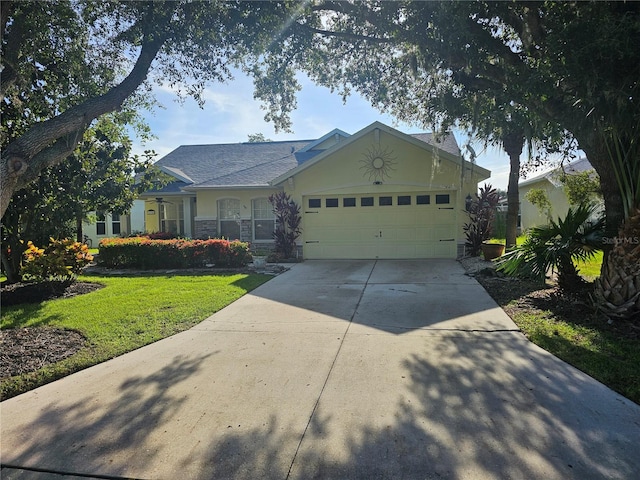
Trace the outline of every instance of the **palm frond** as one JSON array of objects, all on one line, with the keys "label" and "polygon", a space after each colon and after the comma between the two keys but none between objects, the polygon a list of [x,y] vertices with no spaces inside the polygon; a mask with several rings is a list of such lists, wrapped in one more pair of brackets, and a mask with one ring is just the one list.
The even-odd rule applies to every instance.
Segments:
[{"label": "palm frond", "polygon": [[575,263],[580,260],[586,260],[592,257],[596,251],[601,250],[603,245],[603,239],[604,219],[591,220],[596,208],[588,205],[582,205],[575,208],[570,208],[565,217],[550,221],[549,225],[535,227],[531,229],[527,238],[521,246],[505,255],[497,263],[497,269],[510,276],[520,276],[537,279],[543,281],[549,270],[557,270],[559,277],[568,277],[576,275]]}]

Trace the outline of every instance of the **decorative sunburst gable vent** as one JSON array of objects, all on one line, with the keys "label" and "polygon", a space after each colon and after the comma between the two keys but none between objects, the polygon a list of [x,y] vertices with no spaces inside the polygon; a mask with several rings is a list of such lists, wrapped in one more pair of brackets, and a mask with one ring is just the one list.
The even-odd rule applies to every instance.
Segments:
[{"label": "decorative sunburst gable vent", "polygon": [[360,161],[361,166],[360,169],[364,171],[364,176],[375,183],[383,181],[391,177],[392,172],[396,170],[397,162],[393,152],[390,148],[377,145],[373,145],[367,149]]}]

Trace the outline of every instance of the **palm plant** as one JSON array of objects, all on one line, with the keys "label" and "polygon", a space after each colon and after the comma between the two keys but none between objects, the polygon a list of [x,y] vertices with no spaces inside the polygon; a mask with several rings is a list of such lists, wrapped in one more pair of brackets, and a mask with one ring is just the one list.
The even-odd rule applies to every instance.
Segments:
[{"label": "palm plant", "polygon": [[602,249],[602,242],[604,230],[604,219],[591,220],[595,207],[586,205],[569,209],[565,218],[557,221],[550,220],[549,225],[532,228],[523,244],[505,255],[498,262],[497,269],[510,276],[522,276],[543,281],[550,270],[558,271],[558,286],[564,291],[574,291],[585,284],[576,267],[576,262],[588,260],[593,257],[596,251]]},{"label": "palm plant", "polygon": [[624,220],[618,231],[618,237],[612,242],[614,246],[605,257],[600,276],[596,281],[595,296],[599,307],[609,316],[630,319],[640,317],[640,140],[637,136],[640,132],[640,120],[637,120],[626,138],[617,132],[611,132],[605,145],[612,160],[612,167],[615,174],[624,209]]}]

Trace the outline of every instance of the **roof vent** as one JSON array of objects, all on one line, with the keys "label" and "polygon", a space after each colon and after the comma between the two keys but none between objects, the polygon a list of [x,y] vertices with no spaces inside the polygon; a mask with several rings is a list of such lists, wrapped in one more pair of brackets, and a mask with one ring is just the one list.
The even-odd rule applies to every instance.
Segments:
[{"label": "roof vent", "polygon": [[293,146],[291,146],[291,152],[289,152],[293,154],[295,151],[295,147]]}]

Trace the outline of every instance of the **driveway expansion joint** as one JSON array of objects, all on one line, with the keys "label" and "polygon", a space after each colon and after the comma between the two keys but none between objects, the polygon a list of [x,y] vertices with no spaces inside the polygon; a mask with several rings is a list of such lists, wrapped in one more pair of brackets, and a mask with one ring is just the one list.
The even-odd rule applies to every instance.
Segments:
[{"label": "driveway expansion joint", "polygon": [[317,409],[320,401],[333,371],[349,331],[364,295],[366,288],[376,266],[378,260],[375,260],[367,277],[367,280],[362,284],[362,289],[352,314],[351,314],[347,328],[342,336],[337,350],[330,367],[322,387],[319,393],[304,430],[300,438],[287,473],[286,479],[289,479],[299,451]]}]

